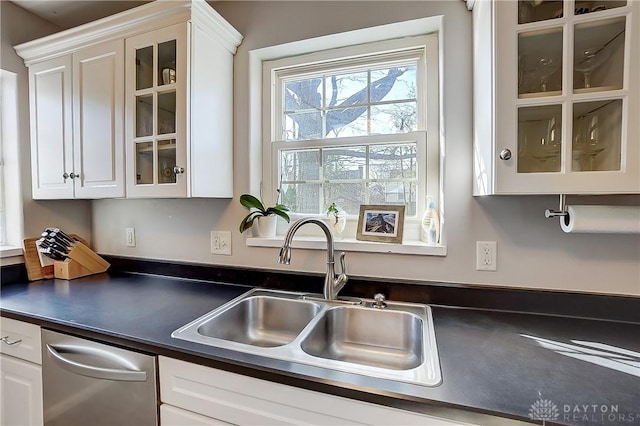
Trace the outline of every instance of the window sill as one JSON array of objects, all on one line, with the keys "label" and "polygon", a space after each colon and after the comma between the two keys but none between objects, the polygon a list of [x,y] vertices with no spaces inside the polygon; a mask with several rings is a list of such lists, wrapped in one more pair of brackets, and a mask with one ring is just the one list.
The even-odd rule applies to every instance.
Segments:
[{"label": "window sill", "polygon": [[0,258],[6,258],[18,256],[22,256],[23,254],[23,250],[21,247],[11,246],[0,246]]},{"label": "window sill", "polygon": [[[351,238],[346,238],[334,241],[334,248],[339,251],[377,253],[385,253],[415,255],[438,256],[447,256],[447,247],[440,245],[435,246],[426,244],[419,241],[406,241],[400,244],[361,241]],[[317,250],[326,250],[326,239],[321,237],[296,236],[293,241],[292,247],[295,248]],[[273,238],[267,238],[251,237],[246,239],[246,245],[250,247],[281,247],[284,240],[284,236],[277,236]]]}]

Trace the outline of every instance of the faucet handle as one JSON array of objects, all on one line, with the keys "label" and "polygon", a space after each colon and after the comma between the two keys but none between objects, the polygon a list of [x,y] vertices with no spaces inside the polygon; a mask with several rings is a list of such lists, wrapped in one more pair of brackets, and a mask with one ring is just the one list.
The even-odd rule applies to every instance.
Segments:
[{"label": "faucet handle", "polygon": [[376,293],[374,297],[375,302],[372,305],[373,308],[383,309],[387,306],[385,302],[386,299],[384,294],[380,293]]},{"label": "faucet handle", "polygon": [[341,252],[340,257],[341,274],[346,276],[346,271],[345,254],[346,256],[345,252]]}]

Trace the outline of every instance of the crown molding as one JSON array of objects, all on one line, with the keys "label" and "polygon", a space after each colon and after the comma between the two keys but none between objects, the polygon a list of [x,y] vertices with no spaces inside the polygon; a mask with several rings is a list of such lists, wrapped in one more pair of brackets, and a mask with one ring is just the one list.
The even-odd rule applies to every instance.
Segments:
[{"label": "crown molding", "polygon": [[16,53],[25,61],[26,66],[58,56],[71,53],[79,49],[109,40],[128,37],[183,22],[192,21],[210,31],[218,37],[221,44],[234,55],[237,47],[242,42],[242,35],[211,7],[203,0],[157,0],[150,3],[67,30],[15,46]]}]

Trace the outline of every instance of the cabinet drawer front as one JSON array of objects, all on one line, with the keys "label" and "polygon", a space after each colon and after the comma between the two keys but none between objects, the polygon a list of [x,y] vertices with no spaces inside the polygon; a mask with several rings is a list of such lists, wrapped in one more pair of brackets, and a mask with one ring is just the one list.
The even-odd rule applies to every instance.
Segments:
[{"label": "cabinet drawer front", "polygon": [[163,402],[227,422],[240,425],[245,424],[279,425],[288,424],[345,425],[349,424],[406,425],[453,425],[458,423],[438,418],[303,389],[197,365],[164,357],[159,357],[160,393]]},{"label": "cabinet drawer front", "polygon": [[0,337],[2,337],[0,344],[0,353],[6,354],[32,362],[37,364],[41,364],[41,348],[40,327],[36,325],[7,318],[0,318]]}]

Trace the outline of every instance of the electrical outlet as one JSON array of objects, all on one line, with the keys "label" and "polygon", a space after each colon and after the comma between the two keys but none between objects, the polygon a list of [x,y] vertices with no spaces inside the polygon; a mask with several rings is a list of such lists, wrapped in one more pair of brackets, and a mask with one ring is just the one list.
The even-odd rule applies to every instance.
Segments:
[{"label": "electrical outlet", "polygon": [[136,247],[135,230],[135,228],[126,228],[126,246],[129,247]]},{"label": "electrical outlet", "polygon": [[476,270],[483,271],[496,271],[497,261],[497,246],[495,241],[476,241]]},{"label": "electrical outlet", "polygon": [[231,255],[231,231],[211,231],[211,253],[217,255]]}]

